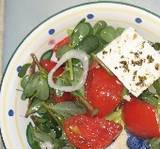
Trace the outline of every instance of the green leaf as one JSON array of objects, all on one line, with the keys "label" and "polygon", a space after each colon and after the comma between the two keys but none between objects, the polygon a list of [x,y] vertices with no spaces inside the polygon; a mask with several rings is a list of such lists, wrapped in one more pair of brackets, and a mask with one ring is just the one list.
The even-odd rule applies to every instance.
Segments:
[{"label": "green leaf", "polygon": [[101,20],[99,21],[94,25],[93,30],[93,34],[96,35],[98,33],[107,26],[107,23],[105,21]]},{"label": "green leaf", "polygon": [[37,112],[40,108],[42,104],[42,100],[41,102],[40,100],[35,98],[34,100],[33,98],[33,101],[29,107],[28,108],[25,116],[27,116],[28,118],[29,115],[34,113]]},{"label": "green leaf", "polygon": [[99,41],[97,37],[92,35],[91,35],[89,36],[88,36],[81,41],[78,46],[77,49],[82,50],[88,53],[89,54],[90,54],[95,51],[98,47],[99,45]]},{"label": "green leaf", "polygon": [[121,109],[117,109],[117,110],[113,112],[108,116],[105,118],[108,120],[113,121],[117,123],[123,124],[122,115],[122,110]]},{"label": "green leaf", "polygon": [[68,29],[67,32],[68,36],[71,36],[73,32],[73,29]]},{"label": "green leaf", "polygon": [[50,115],[51,114],[47,112],[43,114],[39,114],[42,116],[38,117],[40,116],[32,116],[32,119],[34,123],[36,126],[37,127],[42,131],[46,133],[51,133],[52,136],[54,136],[54,138],[60,138],[62,135],[62,130],[60,126],[58,124],[55,119],[52,119],[54,118]]},{"label": "green leaf", "polygon": [[96,49],[96,50],[93,51],[93,54],[97,54],[99,52],[103,49],[104,49],[104,47],[108,44],[100,37],[99,36],[101,35],[96,35],[97,39],[98,39],[99,45]]},{"label": "green leaf", "polygon": [[160,79],[156,80],[158,81],[155,81],[153,85],[156,90],[157,94],[160,95]]},{"label": "green leaf", "polygon": [[124,28],[118,27],[116,30],[117,37],[121,35],[124,30]]},{"label": "green leaf", "polygon": [[21,100],[26,100],[27,98],[24,93],[24,91],[21,96]]},{"label": "green leaf", "polygon": [[123,96],[128,95],[129,95],[129,93],[128,89],[124,87],[122,94],[122,99],[123,97]]},{"label": "green leaf", "polygon": [[66,146],[61,149],[77,149],[75,147],[71,146]]},{"label": "green leaf", "polygon": [[108,43],[109,43],[117,37],[117,34],[115,29],[111,26],[109,26],[105,27],[102,31],[101,29],[100,35],[102,39]]},{"label": "green leaf", "polygon": [[61,102],[63,103],[59,103],[57,104],[52,106],[51,109],[52,109],[63,116],[63,117],[67,118],[74,115],[79,114],[84,114],[86,112],[85,108],[82,107],[78,105],[73,102]]},{"label": "green leaf", "polygon": [[149,141],[151,149],[159,149],[160,147],[160,139],[158,138],[154,138],[150,140]]},{"label": "green leaf", "polygon": [[18,74],[18,75],[21,79],[26,73],[31,64],[29,63],[25,64],[24,64]]},{"label": "green leaf", "polygon": [[[63,86],[68,85],[74,85],[78,83],[82,75],[83,71],[83,69],[77,64],[74,65],[74,63],[72,68],[73,74],[73,80],[71,80],[70,74],[70,70],[69,72],[70,68],[67,66],[65,69],[65,70],[61,76],[56,79],[56,83],[59,85]],[[74,59],[73,60],[74,62]]]},{"label": "green leaf", "polygon": [[24,87],[24,92],[23,92],[25,97],[28,98],[32,97],[36,91],[36,87],[38,83],[38,75],[37,74],[33,74],[30,78],[25,88]]},{"label": "green leaf", "polygon": [[46,142],[46,141],[51,143],[51,145],[54,141],[54,136],[53,139],[51,135],[50,137],[50,134],[42,131],[37,128],[35,128],[34,131],[34,136],[35,138],[34,139],[38,142]]},{"label": "green leaf", "polygon": [[54,149],[62,149],[66,144],[66,140],[58,139],[57,138],[54,142]]},{"label": "green leaf", "polygon": [[152,93],[147,90],[143,92],[140,96],[141,99],[146,102],[156,107],[159,105],[160,101],[160,99],[159,99],[157,95],[156,97],[156,95]]},{"label": "green leaf", "polygon": [[26,75],[22,78],[21,83],[21,87],[24,89],[29,81],[30,77],[29,75]]},{"label": "green leaf", "polygon": [[35,96],[41,100],[46,100],[49,96],[49,88],[48,84],[47,79],[41,76],[40,75],[38,83],[36,87],[36,91]]},{"label": "green leaf", "polygon": [[47,78],[44,74],[45,73],[40,72],[36,72],[38,73],[33,74],[30,78],[25,88],[24,89],[24,96],[27,98],[34,97],[32,96],[36,97],[41,100],[45,100],[48,99],[49,95],[49,88]]},{"label": "green leaf", "polygon": [[56,56],[59,60],[64,54],[72,49],[69,45],[66,45],[61,48],[57,50],[56,55]]},{"label": "green leaf", "polygon": [[159,51],[160,49],[160,43],[156,42],[158,43],[155,43],[152,45],[155,50]]},{"label": "green leaf", "polygon": [[35,138],[34,133],[34,129],[31,123],[29,123],[27,127],[26,134],[27,140],[29,144],[32,149],[40,149],[40,146],[38,142],[36,140],[35,142],[34,136]]},{"label": "green leaf", "polygon": [[83,39],[89,35],[91,35],[93,33],[93,29],[91,25],[89,23],[85,22],[85,19],[84,19],[80,21],[76,27],[75,27],[71,36],[71,43],[72,47],[74,47],[78,46],[79,42],[83,40]]},{"label": "green leaf", "polygon": [[52,56],[53,52],[53,50],[51,49],[49,50],[44,53],[43,54],[40,59],[41,60],[50,60]]}]

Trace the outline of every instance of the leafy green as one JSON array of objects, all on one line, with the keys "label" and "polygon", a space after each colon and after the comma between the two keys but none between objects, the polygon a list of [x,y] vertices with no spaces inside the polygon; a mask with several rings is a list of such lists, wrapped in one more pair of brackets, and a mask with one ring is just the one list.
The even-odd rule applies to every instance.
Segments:
[{"label": "leafy green", "polygon": [[122,28],[118,28],[116,29],[111,26],[106,26],[105,28],[101,30],[100,35],[101,38],[108,43],[109,43],[113,40],[120,35],[122,34],[120,33],[122,33],[124,29]]},{"label": "leafy green", "polygon": [[26,86],[30,78],[30,76],[28,75],[26,75],[22,78],[21,83],[21,87],[24,89]]},{"label": "leafy green", "polygon": [[152,93],[147,90],[143,92],[140,96],[141,99],[146,102],[156,107],[158,106],[160,101],[159,97]]},{"label": "leafy green", "polygon": [[34,123],[38,129],[46,133],[50,133],[56,138],[60,138],[62,135],[62,130],[60,126],[59,126],[57,122],[50,114],[51,113],[45,112],[47,113],[40,114],[40,116],[31,116],[32,119]]},{"label": "leafy green", "polygon": [[31,104],[30,104],[28,108],[25,116],[28,117],[29,115],[34,113],[38,111],[40,108],[42,104],[42,101],[41,101],[36,98],[34,99],[33,100]]},{"label": "leafy green", "polygon": [[122,115],[122,110],[120,109],[118,109],[112,113],[108,116],[106,118],[107,120],[114,121],[114,122],[123,124]]},{"label": "leafy green", "polygon": [[[49,114],[51,113],[47,112],[43,114],[40,114],[40,116],[36,116],[36,115],[31,116],[32,121],[34,122],[35,126],[32,130],[32,134],[34,135],[34,140],[43,144],[43,143],[48,142],[55,147],[54,148],[54,149],[67,148],[73,149],[73,147],[69,144],[63,131],[62,130],[61,126],[59,126],[55,119]],[[50,108],[50,106],[47,106],[47,108]]]},{"label": "leafy green", "polygon": [[71,35],[71,46],[74,47],[78,46],[79,42],[83,40],[83,39],[89,35],[91,35],[93,33],[93,29],[91,25],[87,22],[85,22],[85,19],[82,19],[74,29]]},{"label": "leafy green", "polygon": [[44,53],[43,54],[40,59],[41,60],[50,60],[52,56],[53,52],[53,50],[51,49],[49,50]]},{"label": "leafy green", "polygon": [[[78,83],[82,75],[83,71],[83,70],[80,66],[75,63],[75,65],[74,63],[72,67],[73,75],[73,79],[71,79],[70,74],[70,68],[71,70],[70,66],[66,65],[65,72],[64,70],[63,74],[56,79],[56,83],[59,85],[65,86],[66,85],[70,86],[68,85],[74,85]],[[71,60],[74,61],[74,60],[75,59]]]},{"label": "leafy green", "polygon": [[122,94],[122,99],[125,95],[129,95],[129,93],[128,89],[124,87]]},{"label": "leafy green", "polygon": [[47,78],[46,74],[43,74],[45,73],[38,71],[40,72],[37,72],[31,76],[27,84],[26,83],[26,87],[24,89],[24,96],[27,98],[34,97],[32,96],[36,97],[41,100],[45,100],[48,99],[49,95],[49,88],[47,80]]},{"label": "leafy green", "polygon": [[107,23],[105,21],[101,20],[99,21],[94,25],[93,30],[93,34],[96,35],[98,33],[107,26]]},{"label": "leafy green", "polygon": [[20,78],[24,77],[24,76],[26,73],[31,64],[29,63],[25,64],[24,64],[18,74],[18,75]]},{"label": "leafy green", "polygon": [[117,37],[118,36],[120,36],[124,30],[124,28],[118,27],[116,30]]},{"label": "leafy green", "polygon": [[156,51],[160,50],[160,43],[156,42],[158,43],[155,43],[152,45],[154,49],[155,47],[155,50],[158,50]]},{"label": "leafy green", "polygon": [[57,50],[56,55],[56,56],[59,60],[64,54],[72,49],[69,45],[66,45]]},{"label": "leafy green", "polygon": [[156,90],[157,94],[160,95],[160,79],[156,80],[158,81],[155,81],[153,85]]},{"label": "leafy green", "polygon": [[71,146],[66,146],[61,149],[77,149],[75,147]]},{"label": "leafy green", "polygon": [[35,138],[34,139],[38,142],[46,142],[46,141],[51,143],[52,144],[54,139],[54,135],[50,134],[52,133],[47,133],[43,131],[42,131],[36,127],[34,129],[34,136]]},{"label": "leafy green", "polygon": [[90,54],[95,51],[98,47],[99,45],[99,41],[97,37],[92,35],[88,36],[81,41],[78,46],[77,49],[82,50],[89,54]]},{"label": "leafy green", "polygon": [[71,93],[75,96],[79,98],[76,98],[79,100],[76,100],[80,103],[78,104],[81,104],[86,107],[86,108],[90,113],[93,117],[94,116],[98,113],[98,109],[97,109],[93,107],[92,106],[89,102],[87,102],[86,98],[84,96],[84,88],[80,88],[82,89],[73,92]]},{"label": "leafy green", "polygon": [[38,142],[34,139],[35,135],[34,137],[34,128],[30,122],[27,127],[26,134],[27,140],[29,144],[32,149],[40,149],[40,146]]},{"label": "leafy green", "polygon": [[112,27],[110,26],[105,27],[102,31],[101,29],[100,35],[102,39],[108,43],[109,43],[116,38],[117,34],[116,35],[116,30]]},{"label": "leafy green", "polygon": [[150,140],[149,139],[150,147],[152,149],[159,149],[160,147],[160,138],[154,138]]},{"label": "leafy green", "polygon": [[68,101],[68,102],[57,103],[57,104],[52,106],[51,109],[52,109],[56,112],[61,114],[64,118],[68,118],[74,115],[79,114],[84,114],[86,111],[87,110],[83,107],[78,105],[73,102]]}]

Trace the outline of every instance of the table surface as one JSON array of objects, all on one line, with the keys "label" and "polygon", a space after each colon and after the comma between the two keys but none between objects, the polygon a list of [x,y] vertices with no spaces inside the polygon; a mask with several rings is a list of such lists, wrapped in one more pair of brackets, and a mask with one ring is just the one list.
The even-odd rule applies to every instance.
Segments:
[{"label": "table surface", "polygon": [[[4,28],[4,41],[3,56],[2,60],[3,64],[3,72],[11,56],[14,52],[16,48],[23,38],[36,26],[41,22],[50,16],[62,10],[81,3],[96,1],[96,0],[57,0],[27,0],[6,0],[5,3],[5,7]],[[136,5],[150,10],[160,15],[160,0],[111,0],[114,1],[123,2]],[[0,147],[1,149],[1,144]]]}]

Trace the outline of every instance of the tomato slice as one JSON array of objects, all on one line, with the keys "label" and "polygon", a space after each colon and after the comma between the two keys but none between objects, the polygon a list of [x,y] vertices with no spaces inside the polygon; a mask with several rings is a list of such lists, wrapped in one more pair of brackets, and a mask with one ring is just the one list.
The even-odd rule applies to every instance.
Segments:
[{"label": "tomato slice", "polygon": [[94,67],[89,71],[86,83],[86,89],[85,87],[86,92],[86,96],[91,105],[98,109],[99,109],[98,116],[99,117],[103,117],[111,113],[118,105],[120,103],[123,90],[123,86],[118,80],[115,76],[109,74],[104,68],[100,67]]},{"label": "tomato slice", "polygon": [[134,97],[133,96],[130,102],[126,102],[123,107],[122,112],[124,122],[129,131],[138,136],[146,138],[159,137],[160,137],[160,124],[158,124],[158,116],[156,113],[156,108],[151,105],[145,102]]},{"label": "tomato slice", "polygon": [[[57,63],[53,61],[49,60],[42,60],[41,59],[40,64],[47,72],[49,72],[54,68]],[[63,73],[64,69],[63,65],[62,67],[61,67],[55,72],[53,77],[57,77],[61,74]]]},{"label": "tomato slice", "polygon": [[71,39],[67,36],[68,37],[65,37],[61,40],[53,47],[53,51],[55,52],[60,48],[61,48],[65,45],[69,44],[70,40]]},{"label": "tomato slice", "polygon": [[68,138],[69,142],[79,149],[103,149],[112,143],[117,137],[120,133],[122,129],[122,127],[121,125],[108,120],[102,119],[95,117],[91,117],[83,115],[77,115],[65,120],[64,125],[64,130]]},{"label": "tomato slice", "polygon": [[68,92],[64,92],[62,96],[53,96],[53,98],[54,102],[58,103],[68,101],[74,101],[75,99],[75,98],[72,94]]}]

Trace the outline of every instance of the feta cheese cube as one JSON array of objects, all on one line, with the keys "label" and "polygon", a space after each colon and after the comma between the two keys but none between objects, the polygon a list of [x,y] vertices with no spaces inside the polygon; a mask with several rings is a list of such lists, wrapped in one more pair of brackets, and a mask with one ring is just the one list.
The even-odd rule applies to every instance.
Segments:
[{"label": "feta cheese cube", "polygon": [[99,60],[117,76],[118,78],[129,91],[131,93],[135,96],[137,97],[138,96],[151,85],[160,77],[160,53],[153,48],[149,43],[147,40],[146,40],[135,31],[135,29],[130,27],[131,28],[126,29],[121,35],[114,40],[108,45],[100,52],[96,55]]}]

